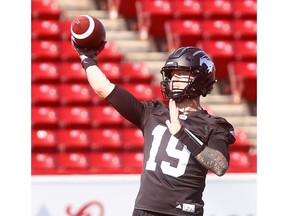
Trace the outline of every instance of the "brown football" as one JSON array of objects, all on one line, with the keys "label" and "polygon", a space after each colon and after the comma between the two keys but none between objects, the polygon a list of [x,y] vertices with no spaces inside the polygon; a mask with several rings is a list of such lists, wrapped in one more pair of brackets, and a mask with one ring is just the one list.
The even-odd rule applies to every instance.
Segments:
[{"label": "brown football", "polygon": [[71,33],[74,38],[74,39],[82,48],[91,49],[97,49],[101,43],[103,43],[106,39],[106,33],[105,28],[101,21],[98,19],[92,16],[88,15],[80,15],[72,21],[71,26]]}]

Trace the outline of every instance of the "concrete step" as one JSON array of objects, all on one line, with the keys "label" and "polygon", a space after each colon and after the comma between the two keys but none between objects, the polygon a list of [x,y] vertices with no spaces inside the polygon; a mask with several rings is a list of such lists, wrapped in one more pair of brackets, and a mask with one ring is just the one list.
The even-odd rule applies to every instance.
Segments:
[{"label": "concrete step", "polygon": [[157,63],[161,62],[162,67],[168,56],[169,55],[165,52],[129,52],[131,53],[127,53],[126,59],[129,59],[129,61],[134,61],[138,62],[140,61],[149,62],[147,61],[153,62],[157,64]]},{"label": "concrete step", "polygon": [[243,127],[250,126],[257,127],[257,117],[253,116],[230,116],[226,118],[229,122],[231,122],[232,125],[236,127]]},{"label": "concrete step", "polygon": [[120,31],[116,30],[106,30],[106,36],[107,40],[112,40],[116,42],[124,40],[128,40],[139,41],[139,36],[138,32],[125,30]]},{"label": "concrete step", "polygon": [[256,141],[257,137],[257,127],[255,126],[243,126],[239,128],[244,131],[247,135],[249,139],[255,139]]},{"label": "concrete step", "polygon": [[95,2],[96,1],[86,0],[56,0],[59,6],[62,11],[71,10],[88,10],[95,9],[97,8]]},{"label": "concrete step", "polygon": [[245,116],[249,116],[249,109],[247,105],[245,104],[235,104],[237,105],[231,104],[208,104],[202,103],[203,106],[208,105],[209,108],[213,113],[215,115],[221,116],[229,118],[231,115],[232,117],[239,116],[237,117]]},{"label": "concrete step", "polygon": [[149,52],[151,49],[149,41],[130,40],[129,40],[114,40],[114,41],[118,46],[119,50],[125,55],[125,59],[127,60],[127,55],[130,53],[145,52],[149,53]]}]

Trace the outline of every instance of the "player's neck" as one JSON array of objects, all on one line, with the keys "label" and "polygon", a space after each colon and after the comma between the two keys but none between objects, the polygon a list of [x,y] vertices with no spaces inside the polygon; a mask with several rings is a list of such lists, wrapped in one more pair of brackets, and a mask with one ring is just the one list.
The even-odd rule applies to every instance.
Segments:
[{"label": "player's neck", "polygon": [[187,99],[182,101],[178,103],[177,102],[177,107],[178,107],[180,112],[184,114],[189,114],[189,113],[201,110],[203,110],[203,109],[200,104],[200,97],[196,97],[198,98],[191,99]]}]

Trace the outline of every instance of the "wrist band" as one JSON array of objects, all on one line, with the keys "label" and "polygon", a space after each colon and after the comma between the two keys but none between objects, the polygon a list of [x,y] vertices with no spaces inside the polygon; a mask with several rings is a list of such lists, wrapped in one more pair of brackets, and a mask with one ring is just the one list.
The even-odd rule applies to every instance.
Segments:
[{"label": "wrist band", "polygon": [[190,131],[182,126],[181,128],[174,136],[184,144],[187,146],[187,147],[191,152],[193,156],[199,155],[198,154],[202,151],[203,151],[205,147],[204,143],[200,140]]},{"label": "wrist band", "polygon": [[95,59],[93,58],[86,58],[81,61],[82,65],[82,67],[86,70],[89,66],[96,65],[97,65],[97,63]]}]

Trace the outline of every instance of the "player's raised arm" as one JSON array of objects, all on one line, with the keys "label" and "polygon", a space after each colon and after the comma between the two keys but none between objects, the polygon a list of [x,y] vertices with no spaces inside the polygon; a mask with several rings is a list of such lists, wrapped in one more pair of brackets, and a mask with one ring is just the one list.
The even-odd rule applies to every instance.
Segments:
[{"label": "player's raised arm", "polygon": [[96,56],[104,49],[106,42],[105,40],[97,49],[88,50],[83,48],[81,48],[74,40],[72,35],[71,41],[73,46],[78,53],[81,60],[82,66],[85,70],[87,75],[87,78],[89,83],[93,89],[100,97],[104,98],[108,96],[114,88],[115,85],[109,81],[104,73],[97,67]]},{"label": "player's raised arm", "polygon": [[106,43],[106,33],[104,25],[95,17],[87,15],[80,15],[72,21],[71,28],[71,39],[72,45],[79,55],[81,60],[82,66],[85,70],[87,74],[87,78],[90,84],[93,89],[99,96],[104,98],[110,94],[114,87],[114,84],[112,84],[97,66],[96,57],[104,48]]}]

